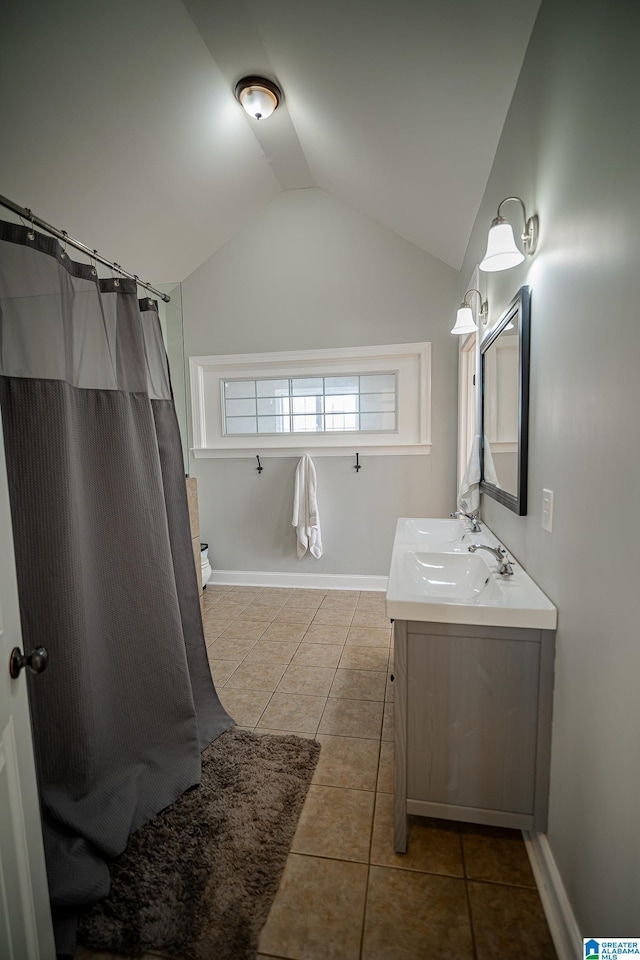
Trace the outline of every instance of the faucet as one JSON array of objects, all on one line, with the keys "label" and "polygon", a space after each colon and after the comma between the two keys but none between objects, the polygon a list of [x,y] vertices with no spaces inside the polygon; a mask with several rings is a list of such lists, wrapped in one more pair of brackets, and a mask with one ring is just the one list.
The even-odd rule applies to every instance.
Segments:
[{"label": "faucet", "polygon": [[478,516],[474,514],[470,514],[462,511],[451,512],[450,517],[454,518],[455,517],[465,518],[469,520],[471,524],[471,532],[481,532],[481,527],[480,522]]},{"label": "faucet", "polygon": [[498,573],[504,576],[510,576],[514,573],[512,562],[508,559],[508,555],[502,546],[493,547],[485,544],[473,544],[468,547],[469,552],[475,553],[479,549],[483,549],[488,551],[494,555],[499,562],[499,566]]}]

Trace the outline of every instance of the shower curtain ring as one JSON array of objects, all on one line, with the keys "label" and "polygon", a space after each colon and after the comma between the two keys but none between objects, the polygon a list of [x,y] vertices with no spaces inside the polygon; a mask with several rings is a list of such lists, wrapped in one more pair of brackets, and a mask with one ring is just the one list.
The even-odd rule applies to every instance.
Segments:
[{"label": "shower curtain ring", "polygon": [[60,253],[61,259],[65,259],[67,256],[66,250],[67,246],[67,235],[68,237],[67,231],[62,230],[61,232],[64,238],[64,246]]},{"label": "shower curtain ring", "polygon": [[94,254],[89,257],[92,269],[91,270],[92,276],[97,276],[97,251],[95,248],[92,253]]},{"label": "shower curtain ring", "polygon": [[[32,241],[35,239],[34,222],[34,216],[32,212],[29,208],[26,208],[26,212],[31,222],[31,229],[27,233],[27,238]],[[23,218],[20,216],[21,221],[24,223]]]},{"label": "shower curtain ring", "polygon": [[115,274],[115,270],[118,270],[119,266],[115,261],[111,269],[113,282],[114,287],[120,287],[120,279]]}]

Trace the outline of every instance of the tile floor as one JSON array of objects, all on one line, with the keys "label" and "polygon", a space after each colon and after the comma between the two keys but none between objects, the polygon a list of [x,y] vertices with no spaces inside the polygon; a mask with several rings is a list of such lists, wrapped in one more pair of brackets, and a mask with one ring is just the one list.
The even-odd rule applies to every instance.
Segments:
[{"label": "tile floor", "polygon": [[[556,957],[521,835],[514,831],[411,818],[408,854],[396,856],[392,844],[393,766],[393,731],[392,636],[381,593],[208,586],[204,599],[204,626],[211,669],[222,702],[239,725],[259,733],[291,733],[319,740],[322,750],[278,893],[261,936],[259,957],[292,960],[416,960],[438,956],[454,960],[538,960]],[[107,959],[107,954],[78,953],[76,960]]]}]

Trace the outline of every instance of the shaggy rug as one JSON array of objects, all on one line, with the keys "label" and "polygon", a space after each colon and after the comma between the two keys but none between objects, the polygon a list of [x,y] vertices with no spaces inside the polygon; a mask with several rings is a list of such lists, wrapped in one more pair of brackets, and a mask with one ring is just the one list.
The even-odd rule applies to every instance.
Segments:
[{"label": "shaggy rug", "polygon": [[111,894],[80,917],[79,940],[87,946],[135,957],[151,951],[181,960],[249,960],[256,955],[259,934],[275,896],[303,804],[320,751],[319,743],[294,736],[255,735],[232,727],[202,753],[202,782],[133,834],[125,851],[110,865],[112,881]]}]

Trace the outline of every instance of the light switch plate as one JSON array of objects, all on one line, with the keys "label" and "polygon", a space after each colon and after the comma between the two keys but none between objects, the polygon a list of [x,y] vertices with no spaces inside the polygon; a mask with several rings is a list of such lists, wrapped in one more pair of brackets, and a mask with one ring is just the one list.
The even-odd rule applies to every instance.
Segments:
[{"label": "light switch plate", "polygon": [[553,491],[548,489],[543,489],[542,508],[542,528],[552,533],[553,519]]}]

